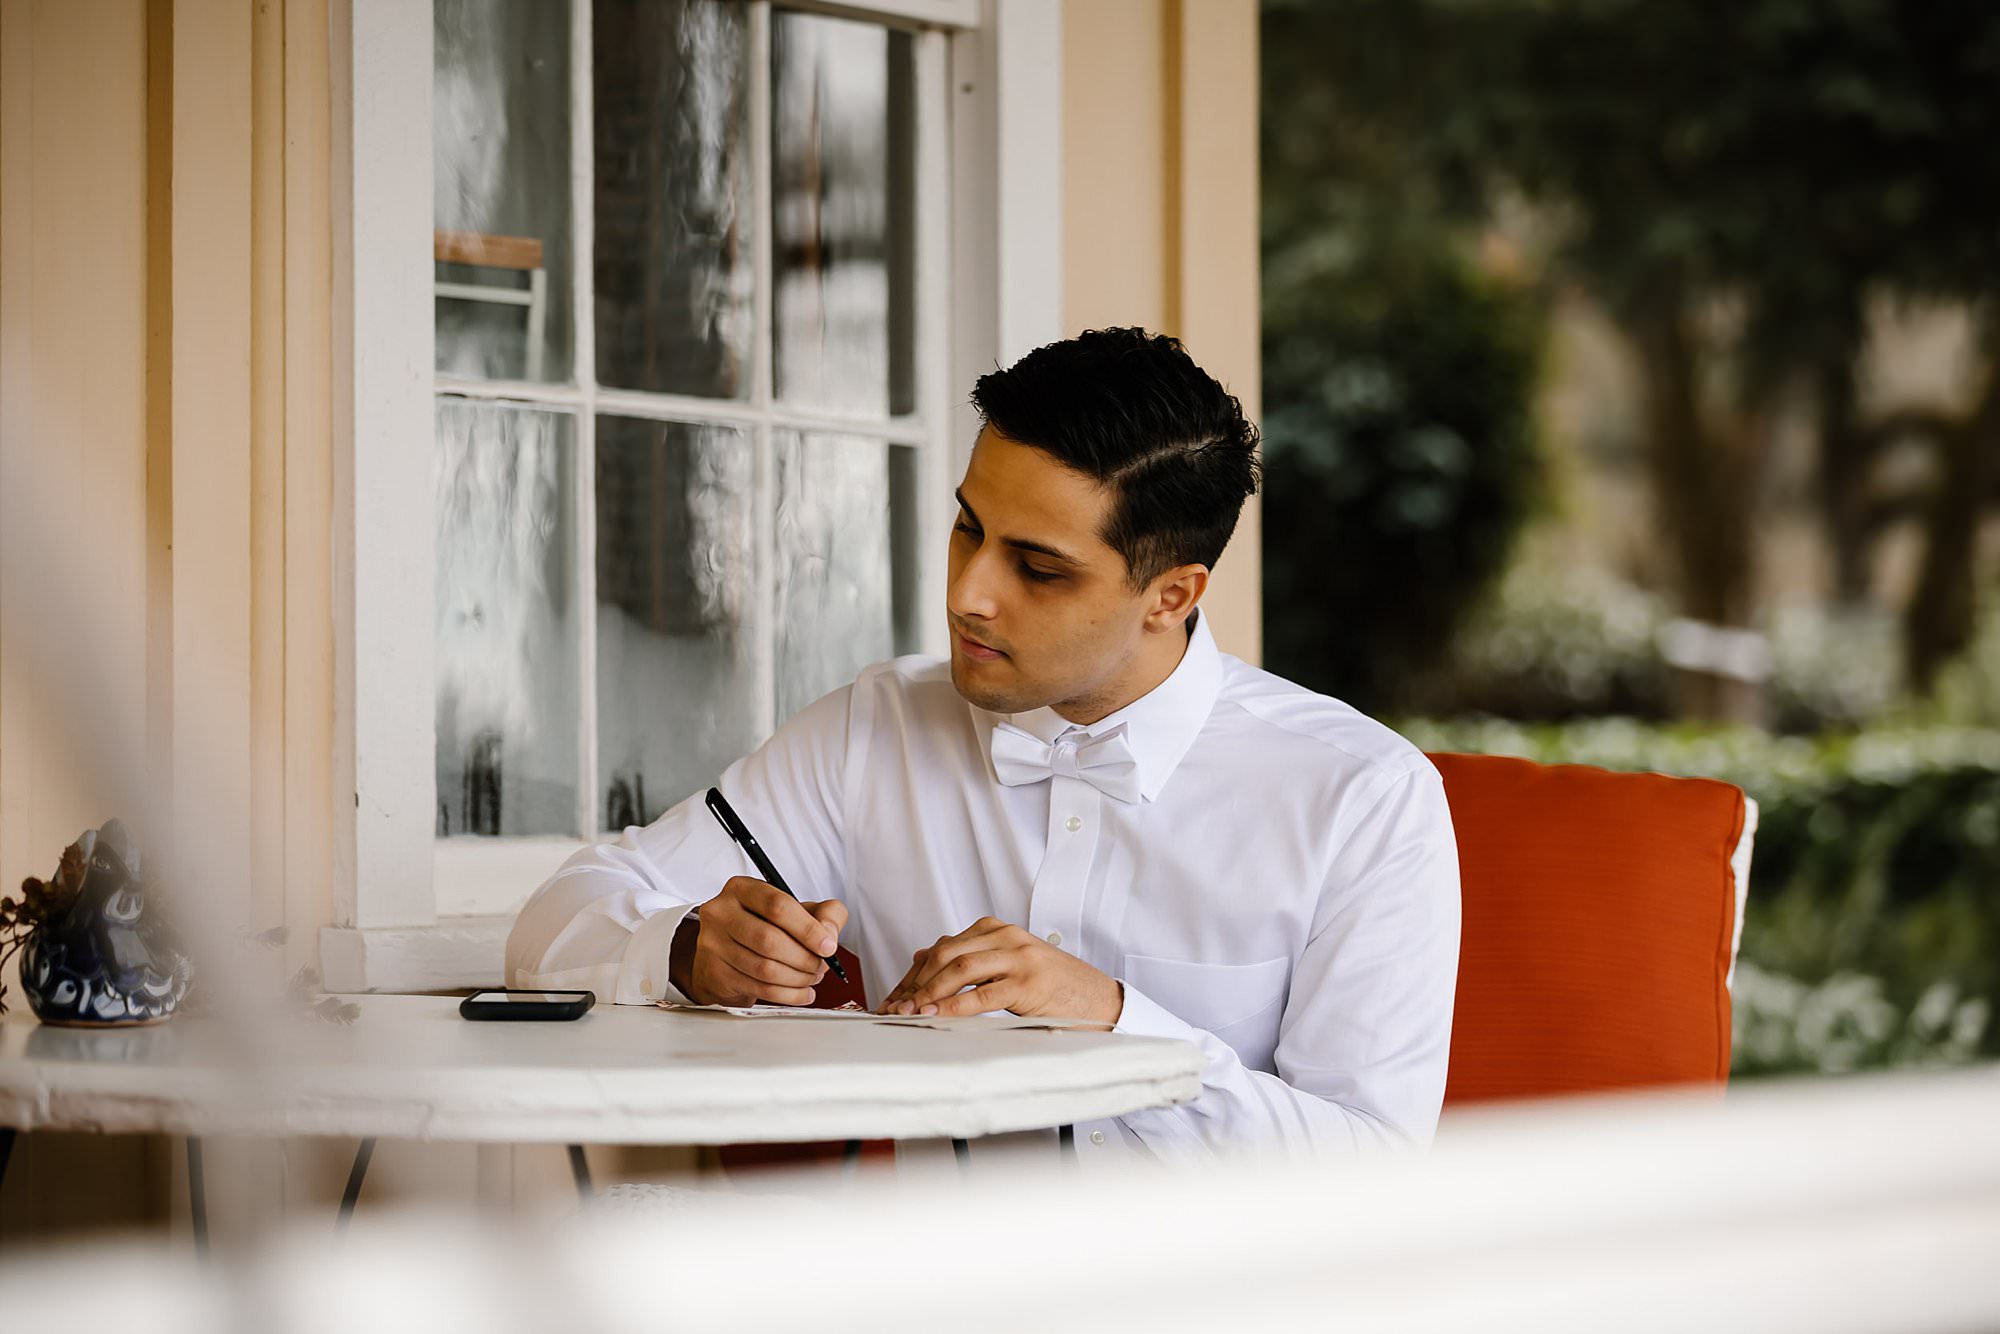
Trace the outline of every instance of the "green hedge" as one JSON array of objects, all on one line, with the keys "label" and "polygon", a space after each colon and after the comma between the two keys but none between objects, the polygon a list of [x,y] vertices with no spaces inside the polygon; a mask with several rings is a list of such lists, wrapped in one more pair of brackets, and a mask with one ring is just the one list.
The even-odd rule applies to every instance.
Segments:
[{"label": "green hedge", "polygon": [[2000,991],[2000,731],[1957,729],[1877,730],[1813,738],[1777,737],[1750,730],[1717,731],[1606,719],[1560,725],[1521,725],[1499,721],[1408,721],[1398,728],[1425,749],[1510,754],[1541,761],[1712,777],[1735,783],[1758,801],[1760,813],[1734,998],[1736,1075],[1963,1063],[2000,1054],[2000,1026],[1987,1022]]}]

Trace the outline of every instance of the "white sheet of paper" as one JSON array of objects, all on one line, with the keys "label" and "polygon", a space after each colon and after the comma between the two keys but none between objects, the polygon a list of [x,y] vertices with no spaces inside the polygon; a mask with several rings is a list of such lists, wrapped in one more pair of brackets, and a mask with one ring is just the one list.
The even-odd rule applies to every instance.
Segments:
[{"label": "white sheet of paper", "polygon": [[663,1008],[718,1013],[744,1018],[791,1018],[825,1020],[864,1020],[899,1021],[909,1016],[881,1016],[862,1009],[825,1009],[776,1005],[736,1006],[684,1004],[663,999],[656,1003]]},{"label": "white sheet of paper", "polygon": [[979,1027],[1007,1029],[1058,1029],[1076,1027],[1104,1027],[1079,1020],[1019,1016],[1004,1012],[974,1016],[952,1017],[912,1015],[882,1015],[859,1009],[823,1009],[764,1004],[746,1007],[711,1005],[693,1005],[662,999],[655,1003],[663,1009],[715,1014],[741,1019],[858,1020],[879,1024],[944,1029]]}]

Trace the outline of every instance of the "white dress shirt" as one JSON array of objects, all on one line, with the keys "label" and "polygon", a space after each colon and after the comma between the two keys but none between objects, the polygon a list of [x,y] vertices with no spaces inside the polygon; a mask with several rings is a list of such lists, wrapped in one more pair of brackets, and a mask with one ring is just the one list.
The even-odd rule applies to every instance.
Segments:
[{"label": "white dress shirt", "polygon": [[[1350,707],[1221,654],[1199,618],[1182,661],[1166,681],[1128,707],[1079,730],[1049,708],[1008,716],[986,712],[957,695],[945,660],[912,656],[880,664],[802,711],[721,777],[724,792],[802,899],[841,898],[851,915],[841,941],[861,959],[871,1006],[903,977],[913,953],[987,915],[1018,924],[1124,983],[1119,1031],[1194,1040],[1205,1054],[1201,1096],[1189,1103],[1077,1127],[1079,1150],[1141,1146],[1164,1159],[1264,1147],[1338,1149],[1429,1142],[1441,1108],[1458,958],[1460,911],[1456,846],[1440,775],[1415,746]],[[752,868],[695,795],[651,823],[574,855],[524,906],[507,944],[511,986],[587,988],[619,1004],[679,996],[667,980],[671,940],[685,913]],[[1018,728],[1002,747],[1003,783],[994,770],[994,734]],[[1039,751],[1049,776],[1020,761]]]}]

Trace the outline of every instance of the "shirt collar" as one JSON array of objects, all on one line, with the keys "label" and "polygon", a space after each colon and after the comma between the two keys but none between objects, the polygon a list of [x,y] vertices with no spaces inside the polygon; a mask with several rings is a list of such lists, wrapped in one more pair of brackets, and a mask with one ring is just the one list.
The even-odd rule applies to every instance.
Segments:
[{"label": "shirt collar", "polygon": [[[1139,769],[1141,792],[1146,801],[1155,799],[1207,721],[1219,692],[1222,676],[1220,656],[1204,617],[1197,612],[1184,656],[1170,676],[1146,694],[1117,711],[1081,729],[1090,736],[1100,736],[1123,723]],[[1011,715],[987,714],[994,723],[1004,721],[1050,744],[1075,725],[1047,706]]]}]

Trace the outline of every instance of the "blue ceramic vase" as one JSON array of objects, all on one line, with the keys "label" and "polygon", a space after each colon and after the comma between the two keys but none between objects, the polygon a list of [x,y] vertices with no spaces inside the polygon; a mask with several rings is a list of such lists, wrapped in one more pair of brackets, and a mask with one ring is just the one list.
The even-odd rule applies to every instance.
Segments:
[{"label": "blue ceramic vase", "polygon": [[187,993],[193,968],[157,910],[146,901],[137,872],[137,854],[115,821],[100,831],[87,831],[77,842],[89,862],[85,879],[68,913],[40,927],[22,944],[19,979],[32,1012],[42,1023],[86,1027],[117,1027],[157,1023],[171,1017]]}]

